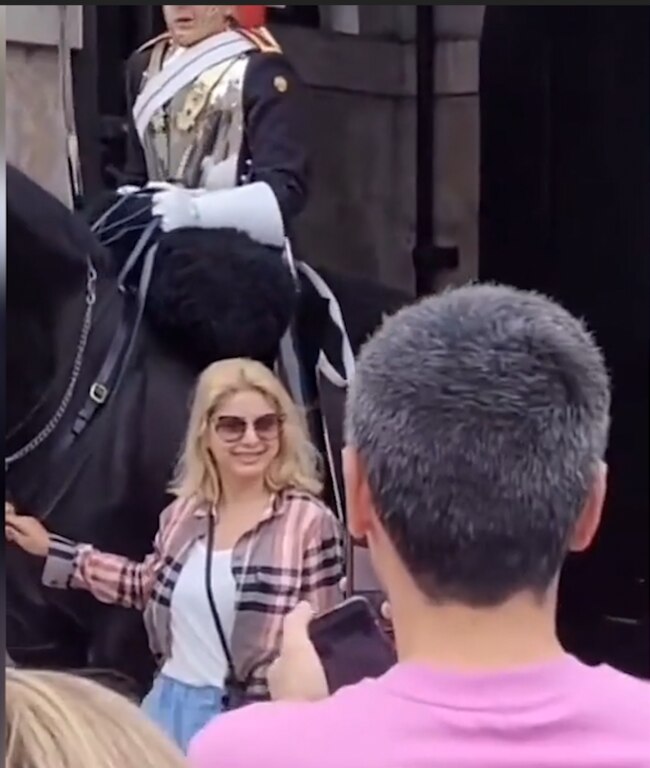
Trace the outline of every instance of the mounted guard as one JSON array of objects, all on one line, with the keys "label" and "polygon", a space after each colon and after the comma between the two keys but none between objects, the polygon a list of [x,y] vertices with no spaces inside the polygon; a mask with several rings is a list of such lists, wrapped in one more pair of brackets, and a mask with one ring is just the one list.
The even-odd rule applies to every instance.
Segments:
[{"label": "mounted guard", "polygon": [[[200,221],[206,228],[241,227],[255,214],[251,234],[265,236],[271,245],[283,244],[284,236],[307,201],[309,181],[308,158],[303,139],[301,95],[302,84],[272,35],[264,28],[245,28],[238,20],[239,6],[162,6],[169,31],[142,46],[129,60],[127,71],[128,130],[126,183],[142,186],[149,182],[167,182],[188,189],[200,189],[224,194],[185,196],[195,202]],[[161,195],[157,202],[164,229],[174,228],[188,208],[181,205],[179,196]]]},{"label": "mounted guard", "polygon": [[[311,412],[311,430],[327,457],[334,505],[343,518],[339,453],[345,389],[354,369],[354,360],[338,304],[327,284],[306,264],[293,262],[290,240],[295,220],[306,204],[309,188],[309,160],[304,141],[302,83],[271,33],[264,26],[250,26],[264,15],[264,6],[162,6],[168,31],[138,48],[127,65],[128,126],[125,183],[118,191],[127,207],[118,206],[120,215],[131,210],[131,202],[147,194],[151,201],[150,211],[164,234],[190,228],[209,231],[238,229],[260,243],[279,249],[299,291],[300,282],[308,281],[327,305],[328,343],[319,353],[317,371],[305,370],[294,323],[283,337],[276,366],[296,401]],[[109,231],[114,242],[117,209],[94,227],[100,238]],[[326,407],[316,408],[317,402],[326,400]]]}]

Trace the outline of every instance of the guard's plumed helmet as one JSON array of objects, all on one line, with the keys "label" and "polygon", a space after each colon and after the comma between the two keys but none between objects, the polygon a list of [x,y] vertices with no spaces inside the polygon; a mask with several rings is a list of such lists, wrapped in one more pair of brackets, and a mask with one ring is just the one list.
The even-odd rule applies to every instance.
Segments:
[{"label": "guard's plumed helmet", "polygon": [[236,7],[236,17],[239,24],[245,28],[251,28],[264,26],[266,22],[267,6],[237,5]]}]

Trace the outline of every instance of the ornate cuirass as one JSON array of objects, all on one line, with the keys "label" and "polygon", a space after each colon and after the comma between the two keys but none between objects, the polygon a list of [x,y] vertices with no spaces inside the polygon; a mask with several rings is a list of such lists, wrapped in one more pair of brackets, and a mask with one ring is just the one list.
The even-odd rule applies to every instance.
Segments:
[{"label": "ornate cuirass", "polygon": [[218,179],[217,187],[230,188],[236,186],[238,163],[244,132],[243,85],[249,56],[243,54],[229,59],[207,69],[192,82],[179,90],[163,107],[159,108],[148,123],[143,139],[143,147],[150,180],[176,181],[189,188],[201,187],[203,159],[210,158],[214,165],[211,175],[211,187],[215,187],[214,178]]}]

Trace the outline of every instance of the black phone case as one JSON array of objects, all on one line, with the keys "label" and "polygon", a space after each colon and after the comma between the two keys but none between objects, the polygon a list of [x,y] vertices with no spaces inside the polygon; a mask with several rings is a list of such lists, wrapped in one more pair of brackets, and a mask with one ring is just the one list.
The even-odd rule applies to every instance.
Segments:
[{"label": "black phone case", "polygon": [[397,661],[395,650],[390,638],[381,627],[379,616],[368,600],[362,597],[357,597],[348,601],[329,613],[315,619],[310,628],[310,637],[323,666],[330,693],[368,678],[378,678],[387,672]]}]

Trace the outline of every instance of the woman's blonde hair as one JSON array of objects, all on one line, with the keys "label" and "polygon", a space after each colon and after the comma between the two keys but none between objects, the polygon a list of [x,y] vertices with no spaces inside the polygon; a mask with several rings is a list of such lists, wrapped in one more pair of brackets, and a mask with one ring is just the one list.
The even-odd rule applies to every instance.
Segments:
[{"label": "woman's blonde hair", "polygon": [[184,756],[134,704],[114,692],[91,681],[63,673],[6,669],[5,768],[127,768],[187,768]]},{"label": "woman's blonde hair", "polygon": [[173,495],[183,498],[194,498],[203,503],[217,504],[220,498],[221,486],[218,468],[209,450],[207,437],[212,415],[227,398],[238,392],[251,391],[260,393],[281,418],[280,445],[278,455],[269,468],[265,481],[269,492],[276,493],[291,488],[314,494],[320,493],[322,486],[319,478],[318,455],[309,439],[305,420],[282,384],[266,366],[252,360],[236,358],[217,362],[211,365],[200,375],[194,397],[184,444],[170,489]]}]

